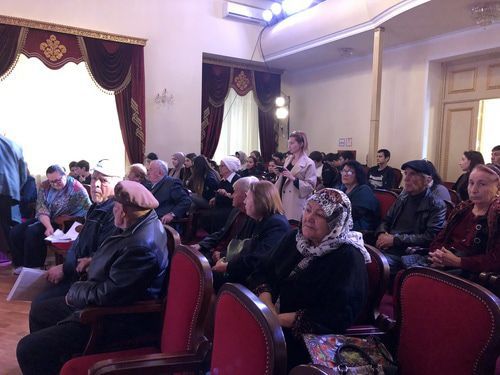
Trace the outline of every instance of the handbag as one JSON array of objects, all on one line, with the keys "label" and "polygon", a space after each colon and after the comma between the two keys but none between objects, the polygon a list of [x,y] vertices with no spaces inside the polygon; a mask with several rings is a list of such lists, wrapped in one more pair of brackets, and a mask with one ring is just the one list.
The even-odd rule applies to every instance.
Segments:
[{"label": "handbag", "polygon": [[392,375],[397,374],[397,365],[389,352],[376,336],[370,336],[366,339],[362,338],[331,334],[332,335],[324,335],[304,334],[303,339],[314,364],[323,366],[333,369],[333,374],[345,375],[349,374],[364,375],[369,375],[373,374],[382,375]]}]

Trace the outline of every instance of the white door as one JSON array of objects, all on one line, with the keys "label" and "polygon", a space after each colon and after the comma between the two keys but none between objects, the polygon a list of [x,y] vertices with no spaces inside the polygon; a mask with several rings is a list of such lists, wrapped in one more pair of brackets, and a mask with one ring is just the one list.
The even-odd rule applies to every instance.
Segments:
[{"label": "white door", "polygon": [[442,155],[440,168],[443,180],[453,182],[463,173],[459,167],[458,163],[464,151],[476,149],[477,131],[479,101],[469,101],[465,102],[444,104],[443,113],[443,130],[440,154]]}]

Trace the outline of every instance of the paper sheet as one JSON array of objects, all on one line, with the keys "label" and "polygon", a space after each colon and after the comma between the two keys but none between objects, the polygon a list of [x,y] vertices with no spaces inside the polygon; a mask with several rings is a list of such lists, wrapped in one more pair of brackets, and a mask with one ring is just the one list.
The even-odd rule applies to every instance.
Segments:
[{"label": "paper sheet", "polygon": [[49,288],[52,284],[46,279],[45,275],[46,271],[37,269],[27,268],[23,268],[6,299],[8,301],[14,300],[31,301],[43,291]]},{"label": "paper sheet", "polygon": [[83,225],[80,223],[75,221],[69,230],[65,233],[62,231],[58,229],[56,229],[54,233],[51,235],[45,238],[45,240],[55,243],[68,242],[75,241],[79,234],[76,230],[77,226]]}]

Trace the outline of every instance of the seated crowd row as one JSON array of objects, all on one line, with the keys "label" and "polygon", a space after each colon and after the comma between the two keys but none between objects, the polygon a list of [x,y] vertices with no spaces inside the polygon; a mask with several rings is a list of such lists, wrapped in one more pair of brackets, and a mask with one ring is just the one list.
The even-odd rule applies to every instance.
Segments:
[{"label": "seated crowd row", "polygon": [[[306,332],[340,333],[353,324],[367,297],[367,277],[365,263],[370,262],[370,256],[365,249],[363,235],[371,232],[374,243],[388,256],[392,274],[407,266],[405,258],[414,246],[430,249],[429,255],[420,257],[418,262],[473,278],[480,271],[500,271],[500,236],[498,231],[500,204],[500,168],[497,163],[476,165],[469,173],[467,187],[469,199],[458,205],[445,223],[446,205],[430,188],[435,170],[426,160],[412,160],[403,164],[404,177],[403,190],[383,220],[361,233],[352,222],[371,223],[372,218],[364,206],[356,207],[352,193],[357,186],[350,181],[362,178],[364,171],[356,161],[347,161],[341,166],[342,187],[317,189],[317,174],[315,162],[307,156],[307,138],[303,132],[293,132],[289,140],[289,154],[281,168],[275,168],[276,183],[249,176],[234,178],[241,169],[241,161],[233,156],[223,158],[219,167],[220,177],[203,156],[194,157],[191,176],[185,183],[160,160],[148,161],[145,179],[134,181],[135,169],[144,173],[144,166],[132,165],[125,181],[121,181],[110,160],[101,160],[93,169],[90,187],[92,205],[84,187],[57,166],[50,166],[38,194],[36,217],[12,228],[10,237],[14,267],[44,267],[46,252],[43,237],[53,232],[57,215],[85,216],[85,225],[68,252],[64,264],[50,268],[46,277],[55,285],[33,301],[30,314],[30,334],[20,341],[17,351],[18,360],[24,374],[55,374],[71,356],[82,352],[90,334],[88,328],[78,320],[79,312],[87,306],[119,305],[161,296],[168,266],[166,235],[161,223],[174,223],[176,217],[183,217],[192,205],[213,214],[205,224],[219,220],[223,223],[192,247],[202,252],[213,265],[214,285],[217,290],[224,282],[237,282],[249,287],[277,316],[286,336],[289,368],[309,360],[299,335]],[[110,337],[157,329],[151,322],[134,317],[125,321],[111,322]],[[201,166],[203,179],[196,179],[197,166]],[[215,192],[211,197],[205,193],[211,189]],[[224,201],[226,206],[219,206],[217,201]]]}]

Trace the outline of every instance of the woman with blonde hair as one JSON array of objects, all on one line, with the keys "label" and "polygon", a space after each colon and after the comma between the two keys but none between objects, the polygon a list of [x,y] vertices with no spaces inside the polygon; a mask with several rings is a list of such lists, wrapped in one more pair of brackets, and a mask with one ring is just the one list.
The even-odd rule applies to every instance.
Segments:
[{"label": "woman with blonde hair", "polygon": [[290,134],[288,142],[288,150],[290,154],[286,159],[283,167],[277,167],[276,170],[279,176],[276,182],[276,186],[281,196],[286,217],[290,220],[299,222],[307,200],[312,194],[316,185],[317,180],[315,163],[307,156],[308,148],[308,143],[306,134],[301,131],[295,131]]},{"label": "woman with blonde hair", "polygon": [[214,274],[214,285],[217,290],[225,282],[235,282],[245,284],[248,277],[254,270],[269,258],[272,249],[290,229],[287,219],[283,214],[283,207],[277,190],[271,182],[267,181],[259,181],[250,185],[245,201],[245,209],[247,215],[257,222],[251,237],[241,244],[240,251],[236,254],[228,254],[228,259],[224,258],[220,259],[213,268]]}]

